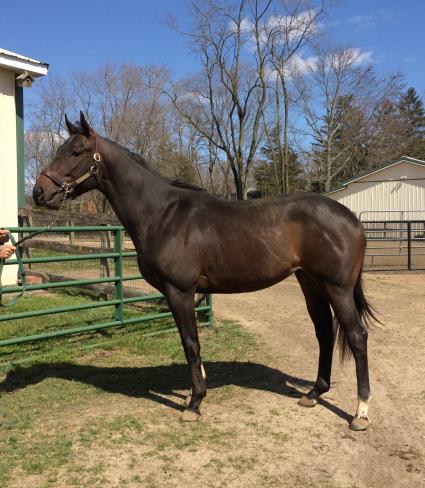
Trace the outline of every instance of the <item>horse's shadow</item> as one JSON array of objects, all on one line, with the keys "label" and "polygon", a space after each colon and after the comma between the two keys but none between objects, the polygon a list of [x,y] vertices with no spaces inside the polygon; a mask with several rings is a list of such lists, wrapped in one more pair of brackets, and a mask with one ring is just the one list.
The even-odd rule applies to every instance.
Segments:
[{"label": "horse's shadow", "polygon": [[[17,367],[7,374],[6,378],[0,384],[0,392],[13,392],[24,388],[29,385],[36,384],[47,378],[57,378],[79,382],[91,385],[111,393],[117,393],[137,398],[142,397],[155,401],[180,411],[184,409],[181,400],[185,396],[177,391],[190,389],[190,377],[187,365],[183,364],[174,364],[158,366],[140,367],[108,367],[65,363],[43,363],[27,367]],[[300,398],[303,394],[299,388],[312,388],[313,382],[286,374],[278,370],[258,363],[230,361],[203,362],[207,373],[207,388],[211,390],[230,385],[251,389],[262,390],[294,398]],[[352,421],[352,416],[324,399],[318,399],[321,405],[348,422]],[[174,397],[180,400],[175,401],[169,397]]]}]

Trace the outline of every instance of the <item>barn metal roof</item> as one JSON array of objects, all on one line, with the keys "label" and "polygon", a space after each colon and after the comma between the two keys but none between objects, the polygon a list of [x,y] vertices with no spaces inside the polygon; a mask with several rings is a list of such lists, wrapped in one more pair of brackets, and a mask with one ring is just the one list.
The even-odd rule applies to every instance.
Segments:
[{"label": "barn metal roof", "polygon": [[331,191],[325,193],[322,195],[326,195],[340,191],[347,188],[348,184],[352,183],[365,177],[379,172],[390,167],[402,162],[406,162],[423,166],[425,166],[425,161],[410,157],[406,156],[403,156],[395,161],[390,162],[385,164],[378,168],[372,169],[374,170],[369,170],[362,172],[343,182],[341,186]]}]

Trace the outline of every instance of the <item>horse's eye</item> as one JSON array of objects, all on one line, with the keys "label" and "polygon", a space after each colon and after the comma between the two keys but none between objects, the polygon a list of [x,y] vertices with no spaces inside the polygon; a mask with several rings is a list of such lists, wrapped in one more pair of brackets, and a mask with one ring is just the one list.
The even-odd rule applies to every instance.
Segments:
[{"label": "horse's eye", "polygon": [[71,155],[76,157],[82,154],[83,150],[84,149],[74,149],[73,151],[72,149]]}]

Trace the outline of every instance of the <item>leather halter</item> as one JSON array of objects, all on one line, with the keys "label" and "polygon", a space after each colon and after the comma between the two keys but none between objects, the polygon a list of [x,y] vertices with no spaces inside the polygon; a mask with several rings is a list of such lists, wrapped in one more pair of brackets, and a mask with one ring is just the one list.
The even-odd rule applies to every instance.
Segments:
[{"label": "leather halter", "polygon": [[[69,182],[62,181],[55,176],[47,173],[46,171],[43,171],[39,174],[43,175],[52,181],[55,185],[59,187],[56,193],[64,192],[66,199],[74,193],[76,187],[88,179],[92,176],[98,174],[99,169],[96,163],[90,167],[89,171],[84,174],[78,178]],[[98,139],[96,135],[96,145],[95,152],[93,156],[94,161],[97,163],[101,161],[101,156],[98,150]]]}]

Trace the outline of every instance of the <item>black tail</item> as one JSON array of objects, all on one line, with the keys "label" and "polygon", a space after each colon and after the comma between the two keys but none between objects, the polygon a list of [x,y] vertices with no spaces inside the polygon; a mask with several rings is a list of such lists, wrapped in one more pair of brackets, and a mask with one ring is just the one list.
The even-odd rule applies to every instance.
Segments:
[{"label": "black tail", "polygon": [[[381,323],[376,316],[376,312],[367,300],[364,294],[363,288],[362,269],[361,269],[353,290],[355,306],[359,317],[357,323],[359,327],[366,330],[370,329],[374,322]],[[351,356],[352,352],[346,336],[339,324],[336,318],[334,320],[334,329],[340,349],[340,353],[341,361],[343,361]]]}]

